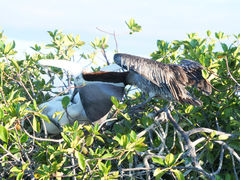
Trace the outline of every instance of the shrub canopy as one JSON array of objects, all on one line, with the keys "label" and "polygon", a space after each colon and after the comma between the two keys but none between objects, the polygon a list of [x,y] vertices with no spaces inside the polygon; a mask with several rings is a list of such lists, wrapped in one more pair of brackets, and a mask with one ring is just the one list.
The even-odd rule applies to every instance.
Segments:
[{"label": "shrub canopy", "polygon": [[[85,125],[75,122],[73,126],[64,126],[61,135],[53,137],[48,137],[41,131],[41,121],[49,121],[47,117],[40,112],[39,105],[57,94],[52,92],[54,79],[58,78],[63,81],[62,93],[66,95],[73,85],[64,80],[65,73],[57,68],[43,68],[37,62],[41,59],[71,59],[75,56],[83,57],[80,63],[86,59],[94,59],[97,52],[103,52],[103,56],[108,47],[107,38],[96,38],[91,44],[94,50],[90,53],[82,52],[81,48],[86,43],[81,41],[79,35],[75,36],[55,30],[48,32],[52,39],[49,44],[40,46],[36,45],[31,47],[35,52],[31,54],[26,53],[23,59],[16,59],[15,42],[8,42],[6,37],[0,32],[0,55],[1,59],[0,66],[0,177],[6,179],[13,177],[20,179],[25,179],[30,177],[38,179],[48,179],[56,177],[58,179],[76,177],[80,179],[117,179],[121,177],[125,179],[132,178],[147,179],[171,176],[177,179],[195,179],[199,178],[236,179],[240,174],[240,143],[239,139],[240,127],[240,35],[229,36],[221,32],[213,34],[208,30],[205,37],[200,37],[195,33],[188,34],[186,39],[169,42],[158,40],[156,50],[150,55],[152,59],[166,63],[177,63],[182,59],[187,58],[201,63],[205,68],[202,72],[203,76],[213,85],[213,91],[210,96],[206,96],[192,88],[193,93],[203,101],[203,106],[197,107],[190,105],[176,103],[170,111],[165,109],[168,102],[155,98],[142,109],[134,109],[135,105],[140,104],[147,96],[138,91],[129,94],[126,87],[126,97],[120,102],[112,98],[114,105],[108,118],[110,122],[99,125]],[[141,30],[140,26],[132,20],[128,24],[131,34]],[[48,82],[42,75],[49,76]],[[21,125],[25,120],[25,126]],[[162,110],[160,114],[155,113]]]}]

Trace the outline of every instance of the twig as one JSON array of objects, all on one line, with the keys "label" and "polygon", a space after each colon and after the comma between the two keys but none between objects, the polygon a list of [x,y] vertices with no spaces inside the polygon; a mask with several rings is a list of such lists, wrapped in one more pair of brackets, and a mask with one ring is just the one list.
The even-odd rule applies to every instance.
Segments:
[{"label": "twig", "polygon": [[233,148],[232,148],[228,145],[226,145],[228,144],[224,142],[219,140],[215,140],[217,141],[213,141],[215,142],[222,145],[227,149],[228,149],[229,152],[233,154],[240,164],[240,159],[239,155],[235,152]]},{"label": "twig", "polygon": [[118,43],[116,37],[115,30],[113,34],[114,34],[113,37],[114,35],[114,39],[116,47],[116,52],[118,52]]},{"label": "twig", "polygon": [[232,75],[229,68],[227,57],[225,57],[226,67],[227,65],[227,70],[232,80],[240,87],[240,85],[235,79]]},{"label": "twig", "polygon": [[116,35],[115,30],[113,33],[109,32],[103,30],[98,27],[96,27],[96,29],[102,32],[112,36],[114,37],[114,39],[116,47],[116,51],[118,52],[118,45],[116,37]]},{"label": "twig", "polygon": [[[142,131],[143,132],[138,133],[137,138],[140,138],[141,137],[151,130],[153,130],[156,125],[157,124],[153,124],[151,125]],[[152,115],[150,115],[154,117],[157,116],[160,112],[161,114],[164,110],[164,108],[161,109]]]},{"label": "twig", "polygon": [[8,104],[5,98],[5,96],[2,88],[0,86],[0,91],[3,99],[6,106],[8,106]]},{"label": "twig", "polygon": [[[31,126],[33,130],[33,126],[32,123],[29,119],[29,117],[26,117],[26,118]],[[33,131],[33,135],[35,138],[35,131]],[[33,139],[33,145],[35,143],[35,139]],[[24,123],[24,121],[22,122]],[[24,128],[23,126],[22,128]],[[24,125],[25,124],[23,124],[23,125]]]},{"label": "twig", "polygon": [[[73,153],[71,153],[71,162],[72,166],[76,166],[74,159]],[[73,174],[76,174],[76,170],[77,169],[73,168]],[[76,180],[76,178],[77,177],[73,176],[73,180]]]},{"label": "twig", "polygon": [[[34,89],[33,85],[30,78],[28,79],[31,87],[32,94],[35,96]],[[28,75],[29,75],[29,74],[28,73]]]},{"label": "twig", "polygon": [[21,76],[18,72],[17,75],[19,79],[19,81],[18,81],[20,84],[24,89],[32,101],[35,100],[33,98],[25,86],[21,79]]},{"label": "twig", "polygon": [[193,170],[194,171],[203,173],[204,175],[211,179],[215,179],[214,180],[216,179],[208,173],[202,169],[196,167],[188,166],[175,166],[177,167],[172,167],[172,169],[180,169]]},{"label": "twig", "polygon": [[110,65],[110,63],[106,55],[105,49],[104,48],[102,44],[102,53],[107,63],[107,65]]},{"label": "twig", "polygon": [[148,172],[146,172],[147,178],[149,180],[151,180],[150,171],[148,170],[151,170],[150,166],[148,162],[148,160],[152,158],[153,157],[159,157],[159,156],[152,154],[150,155],[148,155],[144,157],[143,161],[146,168],[144,169]]},{"label": "twig", "polygon": [[156,125],[154,124],[151,125],[139,133],[138,133],[137,137],[138,139],[143,136],[149,131],[154,129]]},{"label": "twig", "polygon": [[55,142],[60,143],[64,141],[63,139],[58,139],[60,140],[55,139],[51,139],[41,138],[35,137],[30,134],[23,128],[22,128],[25,133],[30,137],[36,140],[40,141],[44,141]]},{"label": "twig", "polygon": [[[170,109],[166,109],[168,108],[166,107],[165,111],[167,114],[168,119],[170,120],[174,127],[181,135],[185,141],[191,158],[194,166],[199,169],[202,169],[202,171],[204,171],[198,161],[197,158],[196,154],[195,147],[190,139],[188,134],[180,127],[172,116],[169,110]],[[215,177],[211,176],[207,176],[212,179]],[[205,171],[204,175],[206,173]]]},{"label": "twig", "polygon": [[4,148],[5,147],[0,144],[0,147],[9,155],[18,162],[21,162],[21,160],[14,156],[11,152]]},{"label": "twig", "polygon": [[159,133],[157,133],[159,132],[155,130],[155,132],[161,140],[162,143],[161,144],[162,147],[161,150],[159,150],[158,154],[161,154],[162,153],[165,148],[167,152],[167,153],[171,153],[170,152],[165,142],[166,138],[167,137],[163,135]]},{"label": "twig", "polygon": [[31,175],[31,179],[35,179],[33,170],[31,161],[28,155],[21,144],[18,134],[17,130],[15,128],[15,132],[17,136],[18,144],[20,148],[20,149],[28,161],[29,163],[30,175],[31,173],[30,177]]},{"label": "twig", "polygon": [[117,120],[117,118],[110,118],[112,119],[108,119],[104,121],[100,124],[99,129],[101,129],[101,128],[104,124],[108,122]]},{"label": "twig", "polygon": [[216,132],[216,135],[224,135],[228,137],[238,137],[238,135],[231,134],[220,131],[215,130],[207,128],[197,128],[190,130],[186,132],[188,136],[190,136],[194,134],[202,132],[209,133]]},{"label": "twig", "polygon": [[122,169],[123,172],[130,171],[136,171],[147,170],[151,170],[151,168],[148,168],[141,167],[137,168],[128,168]]},{"label": "twig", "polygon": [[174,128],[173,139],[173,143],[171,148],[170,149],[171,152],[175,146],[176,140],[176,130]]},{"label": "twig", "polygon": [[238,175],[236,171],[235,163],[234,158],[232,153],[230,152],[231,157],[232,159],[233,169],[236,180],[238,180]]},{"label": "twig", "polygon": [[222,166],[223,161],[224,149],[222,144],[221,148],[221,152],[220,157],[218,169],[214,172],[210,174],[212,175],[216,175],[220,173]]}]

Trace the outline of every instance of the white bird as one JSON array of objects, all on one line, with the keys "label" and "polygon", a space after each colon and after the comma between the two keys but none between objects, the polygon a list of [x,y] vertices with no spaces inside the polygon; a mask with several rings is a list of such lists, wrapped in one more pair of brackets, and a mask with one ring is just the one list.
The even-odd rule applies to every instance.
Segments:
[{"label": "white bird", "polygon": [[[62,105],[62,99],[66,96],[61,96],[57,97],[50,101],[43,103],[39,106],[41,110],[42,109],[43,109],[42,114],[44,114],[48,116],[51,121],[49,122],[51,123],[45,122],[46,129],[48,133],[53,134],[59,134],[60,132],[60,130],[58,126],[55,125],[58,124],[61,128],[63,125],[70,124],[70,123],[71,120],[78,119],[82,121],[88,121],[88,119],[82,105],[80,100],[79,95],[76,95],[74,99],[74,103],[70,102],[67,108],[67,113],[65,110]],[[60,113],[59,115],[54,118],[53,117],[55,113]]]},{"label": "white bird", "polygon": [[[82,77],[82,72],[83,68],[78,65],[78,70],[70,68],[73,66],[77,67],[76,64],[66,60],[40,60],[39,62],[41,65],[48,66],[58,67],[68,71],[74,75],[74,81],[76,86],[84,85],[79,88],[75,88],[73,95],[68,95],[71,97],[71,101],[68,106],[66,110],[62,107],[62,99],[66,96],[61,96],[40,105],[40,108],[44,108],[42,113],[48,116],[54,123],[49,123],[45,122],[46,128],[49,134],[56,134],[60,133],[60,129],[54,124],[58,124],[61,126],[72,123],[77,120],[81,123],[88,121],[89,122],[100,122],[106,119],[106,117],[112,106],[111,96],[115,96],[120,101],[124,93],[124,88],[126,86],[122,83],[95,82],[86,82]],[[113,64],[103,67],[100,71],[117,71],[121,69],[118,65]],[[53,118],[54,112],[63,112],[63,114]]]}]

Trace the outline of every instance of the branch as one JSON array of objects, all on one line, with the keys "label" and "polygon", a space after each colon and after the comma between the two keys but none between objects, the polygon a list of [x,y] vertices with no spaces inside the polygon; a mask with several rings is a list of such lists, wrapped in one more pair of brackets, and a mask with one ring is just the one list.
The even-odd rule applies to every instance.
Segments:
[{"label": "branch", "polygon": [[8,108],[8,104],[5,98],[5,97],[2,87],[0,87],[0,92],[4,101],[5,104]]},{"label": "branch", "polygon": [[114,37],[114,39],[116,47],[116,51],[118,52],[118,45],[116,37],[116,35],[115,30],[113,33],[109,32],[103,30],[98,27],[96,27],[96,29],[102,32],[112,36]]},{"label": "branch", "polygon": [[230,151],[230,153],[232,160],[233,168],[236,180],[238,180],[238,175],[236,171],[235,163],[234,158],[232,153]]},{"label": "branch", "polygon": [[102,44],[102,53],[107,63],[107,65],[110,65],[110,63],[108,59],[104,48]]},{"label": "branch", "polygon": [[30,134],[22,127],[23,131],[30,137],[33,139],[40,141],[44,141],[55,142],[60,143],[64,141],[63,139],[57,139],[59,140],[55,139],[51,139],[41,138],[35,137]]},{"label": "branch", "polygon": [[199,172],[202,172],[211,179],[213,179],[215,178],[203,170],[197,159],[197,157],[195,147],[191,140],[190,139],[188,133],[187,133],[180,127],[172,116],[169,110],[169,109],[166,108],[165,111],[167,114],[168,119],[170,120],[174,127],[181,135],[185,141],[188,149],[189,149],[189,153],[193,163],[194,167],[202,171]]},{"label": "branch", "polygon": [[[0,146],[7,154],[8,155],[9,155],[18,162],[22,162],[22,163],[24,162],[20,161],[20,159],[19,159],[12,154],[11,152],[4,148],[5,147],[0,144]],[[2,158],[1,157],[1,159],[2,159]]]},{"label": "branch", "polygon": [[24,149],[20,141],[18,133],[16,128],[15,127],[15,132],[17,137],[19,148],[20,146],[20,150],[24,155],[27,160],[28,160],[29,164],[30,173],[31,175],[30,174],[31,178],[32,179],[36,179],[34,177],[34,173],[31,160],[30,159],[28,155]]},{"label": "branch", "polygon": [[204,175],[211,179],[216,179],[213,177],[208,173],[202,169],[195,167],[189,166],[191,167],[183,166],[175,166],[177,167],[172,167],[172,169],[180,169],[193,170],[194,171],[203,173]]},{"label": "branch", "polygon": [[231,79],[240,87],[240,85],[235,79],[232,75],[229,68],[227,57],[225,57],[226,67],[227,65],[227,70],[229,74]]},{"label": "branch", "polygon": [[232,137],[238,137],[237,133],[236,135],[227,133],[220,131],[215,130],[207,128],[196,128],[191,130],[190,130],[186,132],[188,136],[190,136],[197,133],[204,132],[209,133],[216,132],[216,135],[225,135],[229,137],[227,138]]},{"label": "branch", "polygon": [[215,140],[217,141],[213,141],[215,142],[222,145],[227,149],[228,149],[231,154],[233,154],[240,164],[240,159],[239,155],[235,152],[233,148],[232,148],[228,145],[226,145],[228,144],[224,142],[219,140]]},{"label": "branch", "polygon": [[223,160],[224,150],[223,146],[222,144],[221,149],[220,160],[218,169],[214,172],[212,173],[211,174],[211,175],[215,175],[219,174],[222,167]]}]

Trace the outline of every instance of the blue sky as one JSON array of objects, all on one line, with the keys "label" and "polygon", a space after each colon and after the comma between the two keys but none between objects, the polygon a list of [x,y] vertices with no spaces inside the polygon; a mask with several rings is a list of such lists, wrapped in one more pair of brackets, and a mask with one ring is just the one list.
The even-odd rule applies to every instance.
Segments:
[{"label": "blue sky", "polygon": [[[120,52],[122,52],[149,57],[150,53],[156,50],[156,41],[160,39],[168,41],[186,38],[186,33],[196,32],[203,36],[207,30],[216,31],[222,31],[228,34],[236,34],[240,33],[240,1],[238,0],[145,0],[123,0],[119,1],[111,0],[69,0],[65,1],[61,0],[6,0],[1,2],[1,7],[0,26],[4,31],[5,35],[11,40],[15,40],[18,51],[23,51],[28,47],[37,43],[48,43],[50,39],[47,33],[48,30],[61,29],[65,33],[79,34],[82,40],[88,43],[94,40],[95,37],[101,37],[107,35],[95,29],[98,27],[106,31],[112,32],[116,32]],[[127,34],[128,30],[125,22],[131,18],[134,18],[138,24],[142,25],[142,32],[130,36]],[[108,41],[114,50],[114,42],[111,36]],[[84,50],[91,50],[90,44]]]}]

